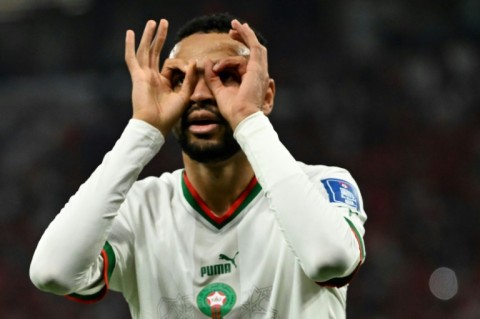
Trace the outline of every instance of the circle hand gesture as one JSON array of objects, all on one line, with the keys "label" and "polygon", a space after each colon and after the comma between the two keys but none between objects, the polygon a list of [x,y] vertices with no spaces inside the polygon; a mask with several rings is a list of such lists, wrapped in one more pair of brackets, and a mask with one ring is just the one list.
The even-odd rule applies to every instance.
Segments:
[{"label": "circle hand gesture", "polygon": [[[195,68],[196,64],[195,61],[190,61],[187,66],[184,82],[179,90],[173,90],[170,80],[167,75],[160,73],[160,54],[167,36],[168,24],[167,20],[161,19],[157,27],[156,22],[151,20],[147,22],[146,26],[136,53],[135,51],[135,35],[132,30],[128,30],[126,34],[125,53],[125,59],[132,81],[132,94],[133,118],[142,120],[152,125],[161,131],[165,137],[181,116],[187,106],[194,87]],[[152,40],[156,30],[155,38]]]},{"label": "circle hand gesture", "polygon": [[[220,111],[234,129],[243,119],[256,112],[261,110],[266,114],[270,113],[273,103],[275,91],[275,85],[273,79],[270,78],[268,72],[267,49],[259,42],[253,30],[246,23],[242,24],[236,20],[232,20],[232,28],[229,33],[231,38],[244,44],[248,49],[250,53],[248,59],[242,56],[232,57],[228,57],[217,62],[215,64],[210,60],[205,60],[205,76],[209,87],[213,93],[217,101]],[[232,88],[224,85],[219,75],[226,69],[235,69],[241,77],[240,85],[236,90],[235,94],[232,94]]]}]

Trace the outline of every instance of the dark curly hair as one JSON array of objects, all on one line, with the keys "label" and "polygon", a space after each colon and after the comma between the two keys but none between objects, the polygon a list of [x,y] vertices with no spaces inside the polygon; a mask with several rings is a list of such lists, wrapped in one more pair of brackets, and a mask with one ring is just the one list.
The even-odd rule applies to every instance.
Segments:
[{"label": "dark curly hair", "polygon": [[[236,19],[242,23],[245,22],[239,19],[228,13],[215,13],[217,14],[206,15],[197,17],[190,20],[183,25],[178,31],[176,35],[175,42],[176,43],[189,36],[196,33],[228,33],[231,28],[231,20]],[[258,32],[252,28],[256,35],[260,43],[265,46],[267,42],[263,35]]]}]

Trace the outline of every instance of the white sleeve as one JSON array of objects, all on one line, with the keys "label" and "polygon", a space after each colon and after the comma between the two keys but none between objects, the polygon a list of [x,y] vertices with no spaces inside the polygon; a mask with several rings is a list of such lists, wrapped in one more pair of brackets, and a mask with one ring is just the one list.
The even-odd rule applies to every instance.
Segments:
[{"label": "white sleeve", "polygon": [[362,250],[363,244],[359,243],[358,233],[352,231],[352,226],[344,217],[344,208],[332,204],[322,193],[318,186],[313,183],[302,169],[299,164],[280,141],[269,120],[262,112],[257,112],[242,121],[236,129],[234,134],[236,139],[245,153],[254,170],[258,180],[270,202],[270,208],[274,213],[285,239],[308,277],[317,282],[325,283],[333,279],[349,277],[363,260]]},{"label": "white sleeve", "polygon": [[99,258],[107,238],[109,231],[116,216],[120,206],[124,201],[129,190],[144,167],[160,149],[164,142],[164,137],[157,129],[142,121],[131,119],[114,147],[104,158],[101,164],[68,202],[48,227],[39,242],[34,254],[30,267],[30,276],[33,283],[40,289],[57,294],[63,295],[81,292],[92,292],[99,281],[102,285],[102,275],[105,258]]}]

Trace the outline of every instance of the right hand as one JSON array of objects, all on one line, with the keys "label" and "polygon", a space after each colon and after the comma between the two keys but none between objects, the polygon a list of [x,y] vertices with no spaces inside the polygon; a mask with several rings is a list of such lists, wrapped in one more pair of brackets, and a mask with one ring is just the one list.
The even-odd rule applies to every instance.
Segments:
[{"label": "right hand", "polygon": [[137,51],[135,54],[135,35],[132,30],[128,30],[126,35],[125,54],[125,59],[132,81],[132,92],[133,118],[145,121],[160,130],[165,137],[181,116],[189,103],[190,97],[193,91],[196,64],[195,61],[190,61],[187,66],[185,78],[181,88],[178,90],[173,90],[170,80],[168,77],[160,73],[160,54],[166,38],[168,27],[168,20],[162,19],[159,23],[155,38],[152,40],[157,25],[155,21],[148,20]]}]

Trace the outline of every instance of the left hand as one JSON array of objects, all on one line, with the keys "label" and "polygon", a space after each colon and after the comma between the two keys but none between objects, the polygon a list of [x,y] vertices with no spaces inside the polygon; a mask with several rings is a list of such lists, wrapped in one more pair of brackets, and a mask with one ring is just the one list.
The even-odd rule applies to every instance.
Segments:
[{"label": "left hand", "polygon": [[[205,60],[205,79],[207,84],[215,97],[219,109],[222,115],[229,123],[234,131],[241,121],[250,115],[263,109],[266,103],[265,98],[269,85],[270,78],[268,73],[267,50],[258,40],[253,30],[246,23],[242,24],[236,20],[232,20],[232,29],[229,33],[231,38],[242,43],[250,50],[250,54],[249,58],[240,56],[223,59],[214,64],[211,60]],[[242,78],[239,87],[225,86],[219,75],[223,70],[234,68]]]}]

